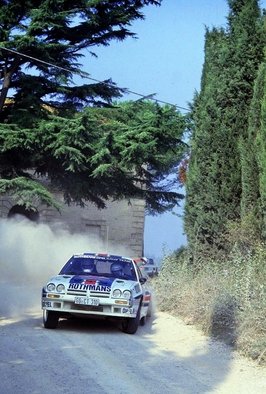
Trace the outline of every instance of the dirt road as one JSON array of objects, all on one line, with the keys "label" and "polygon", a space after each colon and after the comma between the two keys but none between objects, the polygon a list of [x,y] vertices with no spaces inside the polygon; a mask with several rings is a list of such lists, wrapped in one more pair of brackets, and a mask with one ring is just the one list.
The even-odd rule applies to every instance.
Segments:
[{"label": "dirt road", "polygon": [[226,346],[212,342],[191,326],[187,326],[178,319],[167,314],[157,313],[144,327],[140,327],[136,335],[128,335],[121,332],[115,323],[96,320],[62,320],[57,330],[47,330],[42,327],[41,313],[39,309],[26,310],[19,316],[8,317],[0,308],[0,392],[4,394],[62,394],[78,393],[101,394],[201,394],[205,393],[242,394],[266,394],[266,370],[258,367],[254,364],[235,355]]},{"label": "dirt road", "polygon": [[156,313],[152,319],[134,335],[128,335],[121,332],[117,325],[103,321],[61,321],[57,330],[48,330],[43,328],[40,306],[41,287],[51,275],[60,270],[67,257],[74,251],[86,250],[87,238],[80,239],[72,235],[63,233],[56,234],[43,225],[34,226],[2,221],[0,232],[1,249],[0,284],[0,394],[158,394],[201,394],[210,393],[233,394],[266,394],[266,370],[257,367],[252,363],[238,357],[226,347],[209,340],[191,326],[186,326],[182,321],[163,313]]}]

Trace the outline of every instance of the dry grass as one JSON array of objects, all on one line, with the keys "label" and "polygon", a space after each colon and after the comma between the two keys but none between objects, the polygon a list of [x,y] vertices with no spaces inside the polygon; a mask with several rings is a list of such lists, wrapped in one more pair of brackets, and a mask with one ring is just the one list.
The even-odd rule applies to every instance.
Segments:
[{"label": "dry grass", "polygon": [[159,275],[154,281],[158,309],[182,316],[187,323],[199,326],[206,333],[233,346],[241,353],[256,360],[261,364],[266,364],[266,250],[264,246],[259,246],[252,256],[243,256],[235,250],[226,263],[224,261],[220,263],[209,261],[196,270],[187,262],[184,254],[178,257],[169,256],[164,259],[162,269]]}]

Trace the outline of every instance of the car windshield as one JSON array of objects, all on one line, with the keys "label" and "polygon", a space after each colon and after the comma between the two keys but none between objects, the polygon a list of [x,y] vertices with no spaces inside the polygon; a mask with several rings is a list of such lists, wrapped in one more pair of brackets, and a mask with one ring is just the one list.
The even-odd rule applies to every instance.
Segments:
[{"label": "car windshield", "polygon": [[120,278],[120,279],[135,280],[137,279],[134,265],[131,260],[127,259],[119,258],[104,258],[92,256],[73,256],[65,265],[59,273],[61,275],[85,275],[100,276]]}]

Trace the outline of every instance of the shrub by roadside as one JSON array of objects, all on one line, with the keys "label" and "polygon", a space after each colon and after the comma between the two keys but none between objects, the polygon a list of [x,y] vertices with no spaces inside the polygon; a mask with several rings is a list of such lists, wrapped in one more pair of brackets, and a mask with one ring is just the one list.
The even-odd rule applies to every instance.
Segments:
[{"label": "shrub by roadside", "polygon": [[153,280],[158,309],[181,316],[189,324],[194,324],[200,327],[206,333],[231,345],[241,353],[258,361],[258,363],[266,365],[266,249],[264,245],[260,245],[253,251],[252,255],[243,256],[238,250],[233,251],[228,261],[206,261],[195,266],[188,261],[185,249],[175,255],[165,257],[159,276]]}]

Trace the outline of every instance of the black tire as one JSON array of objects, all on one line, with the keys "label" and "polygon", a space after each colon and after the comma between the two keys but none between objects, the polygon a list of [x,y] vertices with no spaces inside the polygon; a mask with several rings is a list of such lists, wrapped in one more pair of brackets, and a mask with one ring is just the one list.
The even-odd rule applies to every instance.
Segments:
[{"label": "black tire", "polygon": [[123,320],[122,325],[122,331],[128,334],[135,334],[138,328],[140,321],[140,315],[141,307],[141,303],[140,303],[137,314],[135,318],[127,318]]},{"label": "black tire", "polygon": [[59,315],[58,312],[47,310],[43,310],[43,323],[44,327],[49,329],[53,329],[57,328],[59,319]]},{"label": "black tire", "polygon": [[142,326],[144,326],[146,323],[146,316],[143,316],[140,320],[140,321],[139,325]]}]

